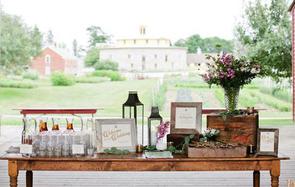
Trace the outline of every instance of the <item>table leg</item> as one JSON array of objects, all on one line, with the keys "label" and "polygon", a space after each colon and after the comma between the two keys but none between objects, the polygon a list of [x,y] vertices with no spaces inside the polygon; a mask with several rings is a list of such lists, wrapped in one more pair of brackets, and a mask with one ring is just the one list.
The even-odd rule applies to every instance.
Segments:
[{"label": "table leg", "polygon": [[260,187],[260,171],[254,171],[253,174],[253,187]]},{"label": "table leg", "polygon": [[26,173],[26,187],[33,187],[33,172],[29,170],[27,170]]},{"label": "table leg", "polygon": [[274,161],[272,163],[272,169],[270,170],[271,180],[271,187],[279,187],[279,183],[280,169],[280,161],[278,160]]},{"label": "table leg", "polygon": [[10,179],[10,187],[17,187],[17,180],[18,174],[17,161],[8,161],[8,172]]}]

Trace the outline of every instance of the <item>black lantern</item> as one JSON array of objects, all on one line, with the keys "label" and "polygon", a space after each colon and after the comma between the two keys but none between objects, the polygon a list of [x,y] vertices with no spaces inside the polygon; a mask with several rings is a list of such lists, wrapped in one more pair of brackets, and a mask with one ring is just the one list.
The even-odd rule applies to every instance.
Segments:
[{"label": "black lantern", "polygon": [[[122,117],[125,118],[134,118],[135,120],[136,131],[138,135],[138,130],[137,123],[138,125],[138,120],[141,120],[142,140],[141,145],[143,145],[144,141],[144,107],[143,103],[141,103],[138,97],[137,91],[129,91],[128,99],[127,100],[122,106]],[[138,108],[140,107],[142,108],[141,113],[141,115],[138,115]],[[128,112],[129,112],[129,116],[128,117]],[[128,110],[129,108],[129,111]],[[142,119],[139,119],[140,118]]]},{"label": "black lantern", "polygon": [[153,106],[151,109],[151,113],[149,117],[148,118],[148,144],[150,147],[152,143],[151,139],[152,141],[151,132],[151,127],[152,121],[159,121],[159,123],[161,123],[163,119],[162,118],[160,114],[159,115],[159,110],[158,106]]}]

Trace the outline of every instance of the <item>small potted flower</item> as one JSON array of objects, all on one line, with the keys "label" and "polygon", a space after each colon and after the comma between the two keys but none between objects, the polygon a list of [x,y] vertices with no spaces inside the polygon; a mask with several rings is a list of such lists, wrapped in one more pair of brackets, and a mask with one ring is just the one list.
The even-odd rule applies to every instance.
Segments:
[{"label": "small potted flower", "polygon": [[166,136],[167,135],[170,124],[170,122],[168,121],[166,122],[161,122],[159,126],[158,125],[157,137],[157,141],[156,146],[157,150],[165,150],[167,149],[167,145]]}]

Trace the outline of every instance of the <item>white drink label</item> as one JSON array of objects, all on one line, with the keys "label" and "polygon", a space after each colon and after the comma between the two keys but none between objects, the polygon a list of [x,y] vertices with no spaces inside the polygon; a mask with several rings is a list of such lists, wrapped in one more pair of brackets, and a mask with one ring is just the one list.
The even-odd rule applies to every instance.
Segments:
[{"label": "white drink label", "polygon": [[23,154],[32,154],[32,145],[26,144],[21,144],[20,147],[20,153]]},{"label": "white drink label", "polygon": [[73,144],[72,147],[72,154],[84,154],[85,153],[84,150],[84,145],[78,144]]}]

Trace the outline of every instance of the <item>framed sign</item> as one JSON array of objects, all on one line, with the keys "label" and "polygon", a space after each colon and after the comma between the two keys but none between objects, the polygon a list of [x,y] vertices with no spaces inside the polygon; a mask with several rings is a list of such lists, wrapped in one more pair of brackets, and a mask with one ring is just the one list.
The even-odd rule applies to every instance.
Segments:
[{"label": "framed sign", "polygon": [[202,103],[200,102],[172,102],[171,105],[171,133],[174,134],[194,134],[198,132],[201,132],[202,122]]},{"label": "framed sign", "polygon": [[131,151],[129,152],[134,152],[136,151],[136,147],[137,141],[136,135],[135,120],[133,119],[97,119],[96,122],[96,136],[97,148],[97,152],[100,153],[104,152],[105,149],[113,147],[124,150],[125,149]]},{"label": "framed sign", "polygon": [[260,155],[269,155],[276,156],[278,155],[278,151],[279,133],[279,129],[258,128],[257,143],[257,154]]}]

